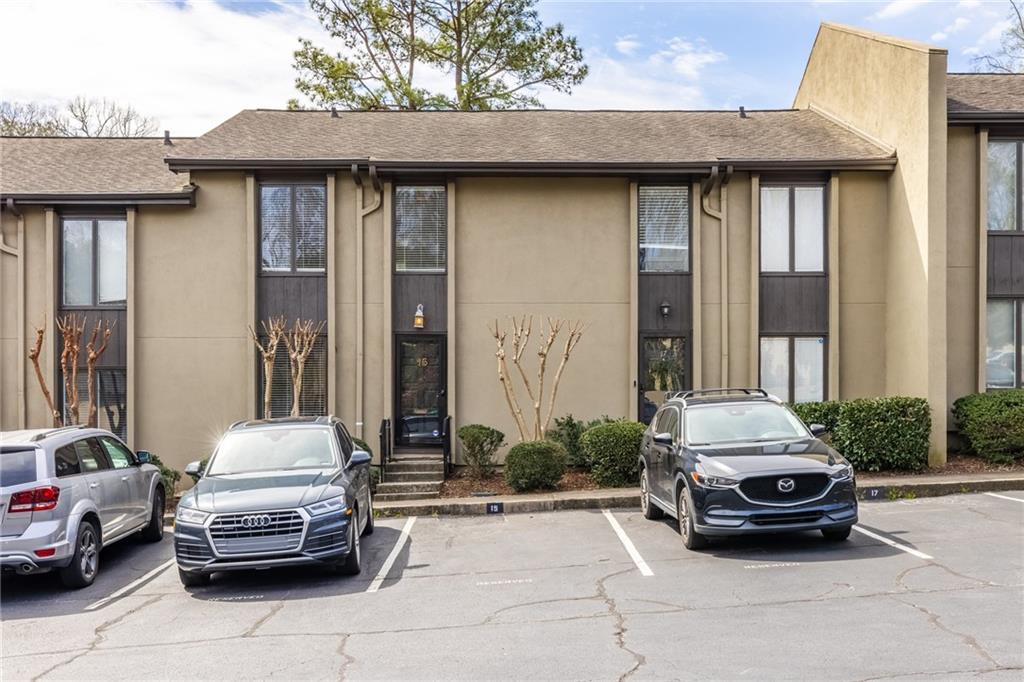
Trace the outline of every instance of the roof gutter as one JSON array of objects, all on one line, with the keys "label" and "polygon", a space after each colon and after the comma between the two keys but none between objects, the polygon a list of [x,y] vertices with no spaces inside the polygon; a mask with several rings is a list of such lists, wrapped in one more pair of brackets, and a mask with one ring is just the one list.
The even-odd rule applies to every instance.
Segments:
[{"label": "roof gutter", "polygon": [[186,190],[178,192],[134,193],[15,193],[2,195],[5,201],[14,200],[23,205],[126,205],[180,205],[195,206],[195,192],[198,186],[188,185]]},{"label": "roof gutter", "polygon": [[951,125],[975,125],[984,123],[1012,125],[1024,125],[1024,112],[951,112],[947,114],[947,122]]}]

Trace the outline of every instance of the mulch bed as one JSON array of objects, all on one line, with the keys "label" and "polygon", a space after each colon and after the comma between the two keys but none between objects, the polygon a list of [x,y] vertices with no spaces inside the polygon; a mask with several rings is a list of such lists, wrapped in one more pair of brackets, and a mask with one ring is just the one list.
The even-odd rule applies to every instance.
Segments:
[{"label": "mulch bed", "polygon": [[[439,494],[443,498],[470,497],[475,493],[491,493],[502,496],[519,494],[508,485],[500,472],[486,478],[480,478],[470,477],[468,472],[459,472],[456,476],[445,481]],[[590,490],[600,488],[588,472],[569,471],[560,480],[556,491]],[[546,490],[537,492],[552,492]]]},{"label": "mulch bed", "polygon": [[979,457],[949,453],[945,467],[939,468],[929,468],[919,472],[905,471],[856,472],[860,474],[874,476],[900,476],[917,477],[935,475],[945,475],[991,473],[1024,473],[1024,459],[1019,459],[1010,464],[994,464]]}]

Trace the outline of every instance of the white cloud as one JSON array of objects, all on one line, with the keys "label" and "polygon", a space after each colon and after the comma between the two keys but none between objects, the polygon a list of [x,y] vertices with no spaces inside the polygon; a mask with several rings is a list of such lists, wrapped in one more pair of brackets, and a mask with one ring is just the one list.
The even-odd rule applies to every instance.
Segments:
[{"label": "white cloud", "polygon": [[904,15],[919,8],[927,3],[927,0],[892,0],[873,15],[874,19],[888,19]]},{"label": "white cloud", "polygon": [[244,108],[281,108],[295,95],[292,56],[299,36],[326,43],[327,37],[304,4],[275,4],[270,15],[238,13],[208,0],[188,0],[178,5],[165,2],[21,2],[5,4],[0,12],[7,30],[0,44],[0,64],[24,64],[22,68],[4,68],[2,95],[5,99],[44,101],[57,104],[76,95],[111,98],[155,117],[175,135],[201,134]]},{"label": "white cloud", "polygon": [[965,28],[971,23],[969,19],[965,17],[958,17],[950,24],[945,27],[940,31],[932,34],[931,39],[932,41],[939,42],[946,40],[949,36],[959,32]]},{"label": "white cloud", "polygon": [[981,0],[960,0],[957,5],[957,9],[973,9],[979,7],[981,4]]},{"label": "white cloud", "polygon": [[637,40],[635,35],[626,35],[628,36],[618,37],[614,44],[615,49],[621,54],[629,56],[633,55],[643,44]]},{"label": "white cloud", "polygon": [[726,60],[726,55],[712,49],[702,39],[695,42],[676,37],[668,41],[667,48],[656,53],[651,58],[653,64],[659,66],[668,63],[677,74],[696,81],[705,67]]}]

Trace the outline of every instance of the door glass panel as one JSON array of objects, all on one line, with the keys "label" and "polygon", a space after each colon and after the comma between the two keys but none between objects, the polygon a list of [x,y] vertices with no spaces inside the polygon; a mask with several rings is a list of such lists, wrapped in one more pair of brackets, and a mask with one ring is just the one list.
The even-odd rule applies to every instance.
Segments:
[{"label": "door glass panel", "polygon": [[824,350],[825,346],[823,337],[812,337],[808,338],[798,337],[794,339],[794,403],[820,401],[824,399]]},{"label": "door glass panel", "polygon": [[642,339],[641,358],[642,365],[641,380],[642,397],[641,414],[642,421],[648,423],[659,406],[664,403],[667,393],[685,390],[686,384],[686,352],[685,339],[681,337],[646,337]]},{"label": "door glass panel", "polygon": [[995,231],[1016,230],[1017,192],[1018,185],[1017,170],[1017,142],[990,142],[988,146],[988,190],[987,229]]},{"label": "door glass panel", "polygon": [[760,374],[761,388],[784,401],[789,403],[789,339],[785,337],[765,337],[760,339]]},{"label": "door glass panel", "polygon": [[108,438],[102,438],[101,442],[105,450],[115,469],[120,469],[127,468],[132,465],[133,460],[131,455],[126,448],[119,443]]},{"label": "door glass panel", "polygon": [[1013,388],[1017,383],[1016,350],[1017,343],[1016,332],[1018,327],[1016,317],[1016,302],[1012,300],[989,300],[987,306],[986,387],[991,388]]},{"label": "door glass panel", "polygon": [[444,415],[444,383],[446,379],[443,364],[442,342],[438,339],[401,339],[398,344],[398,384],[397,388],[398,404],[396,424],[396,442],[401,445],[439,445],[441,441],[441,425]]},{"label": "door glass panel", "polygon": [[63,304],[68,305],[92,305],[92,220],[68,220],[63,222],[63,246],[62,250],[63,268]]},{"label": "door glass panel", "polygon": [[794,258],[794,270],[800,272],[824,272],[824,193],[821,187],[798,187],[794,189],[795,202],[794,211],[795,215],[794,236],[795,251]]},{"label": "door glass panel", "polygon": [[97,260],[98,278],[98,303],[126,302],[126,222],[122,220],[101,220],[97,222],[98,242]]},{"label": "door glass panel", "polygon": [[789,272],[789,187],[775,187],[761,189],[761,232],[760,236],[761,272]]}]

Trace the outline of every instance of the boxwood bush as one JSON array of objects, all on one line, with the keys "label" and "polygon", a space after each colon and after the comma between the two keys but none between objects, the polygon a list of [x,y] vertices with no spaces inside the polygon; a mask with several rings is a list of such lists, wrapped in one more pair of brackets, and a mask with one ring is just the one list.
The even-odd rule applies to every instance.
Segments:
[{"label": "boxwood bush", "polygon": [[497,451],[504,443],[505,437],[504,433],[496,429],[481,424],[471,424],[459,427],[457,434],[463,446],[463,455],[466,460],[470,473],[475,477],[489,476],[492,472],[494,467],[494,458]]},{"label": "boxwood bush", "polygon": [[953,408],[953,415],[972,452],[988,460],[999,463],[1009,463],[1018,458],[1024,457],[1024,389],[1012,389],[965,396],[955,401]]},{"label": "boxwood bush", "polygon": [[575,418],[571,413],[563,417],[555,418],[555,426],[547,431],[546,437],[565,446],[568,457],[568,466],[574,469],[590,471],[593,463],[586,454],[580,441],[583,434],[588,430],[598,425],[617,421],[606,415],[598,419],[586,421]]},{"label": "boxwood bush", "polygon": [[598,484],[604,487],[630,486],[636,484],[639,475],[638,466],[639,450],[646,427],[642,423],[630,421],[619,421],[596,426],[586,431],[581,438],[581,443],[586,456],[593,463],[592,470],[593,477]]},{"label": "boxwood bush", "polygon": [[504,473],[507,483],[518,492],[547,488],[554,489],[566,471],[567,455],[565,449],[561,444],[547,440],[522,442],[512,447],[506,456]]}]

